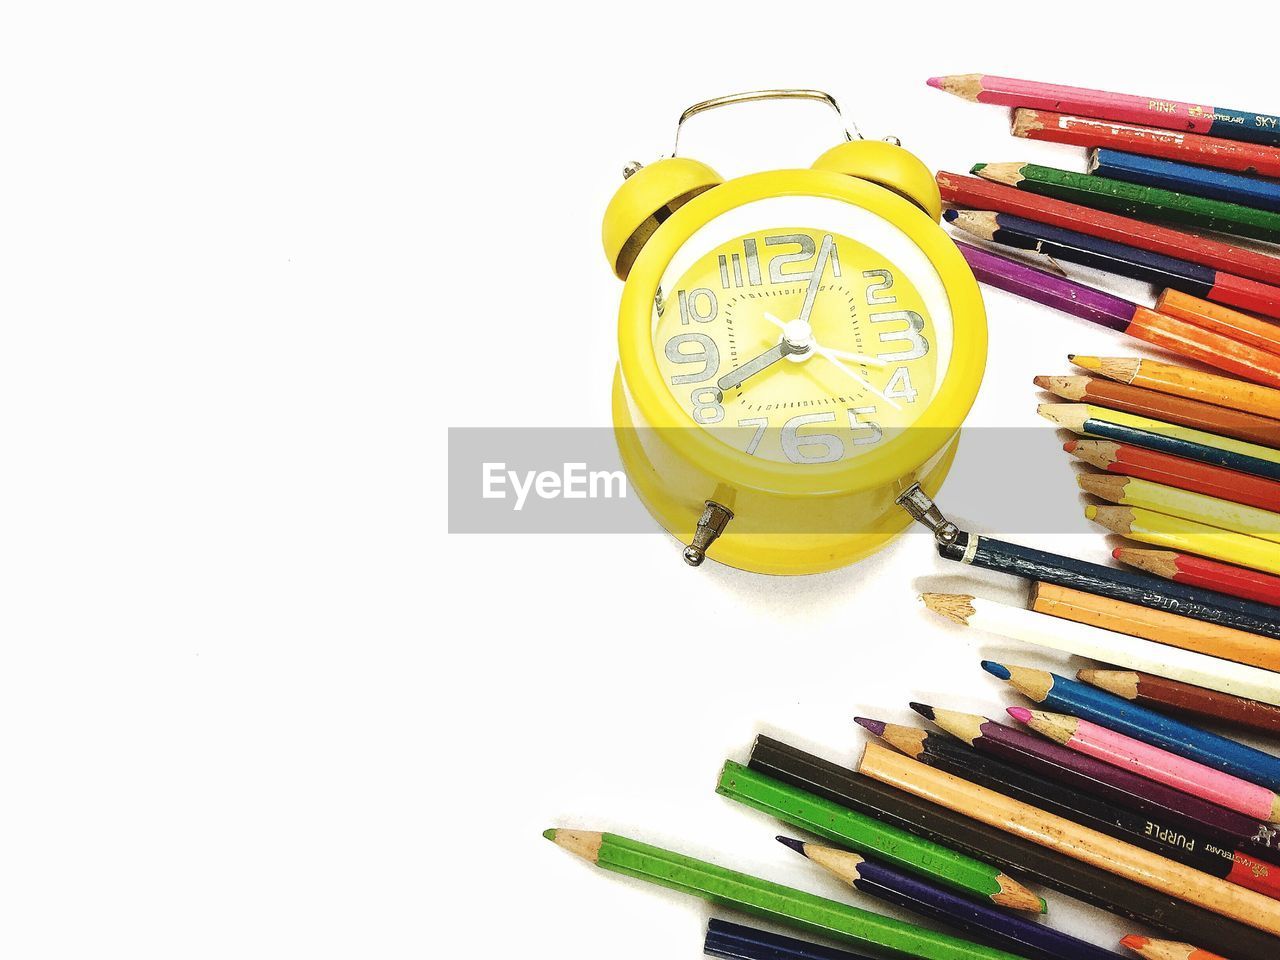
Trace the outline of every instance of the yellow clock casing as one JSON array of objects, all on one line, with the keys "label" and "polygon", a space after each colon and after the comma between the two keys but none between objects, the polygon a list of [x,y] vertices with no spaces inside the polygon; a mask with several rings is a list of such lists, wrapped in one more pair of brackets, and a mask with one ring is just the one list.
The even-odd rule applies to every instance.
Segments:
[{"label": "yellow clock casing", "polygon": [[[685,558],[696,565],[704,555],[743,570],[777,574],[815,573],[849,564],[879,549],[912,521],[895,500],[915,482],[934,496],[954,458],[959,428],[975,398],[986,360],[986,325],[980,291],[964,259],[938,223],[942,206],[933,177],[920,161],[894,143],[849,138],[820,157],[813,169],[776,170],[722,181],[709,166],[677,156],[631,171],[605,215],[603,238],[610,264],[625,283],[619,317],[619,364],[613,388],[613,416],[620,452],[634,490],[663,527],[689,544]],[[683,119],[715,106],[779,96],[835,101],[815,91],[768,91],[708,101],[687,110]]]}]

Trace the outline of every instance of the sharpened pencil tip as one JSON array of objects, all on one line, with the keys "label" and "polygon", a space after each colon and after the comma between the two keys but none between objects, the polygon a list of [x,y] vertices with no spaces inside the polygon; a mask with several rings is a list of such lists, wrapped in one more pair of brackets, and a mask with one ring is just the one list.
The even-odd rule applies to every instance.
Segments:
[{"label": "sharpened pencil tip", "polygon": [[980,664],[985,671],[1001,680],[1008,681],[1011,677],[1011,671],[1004,665],[994,661],[984,660]]},{"label": "sharpened pencil tip", "polygon": [[1035,376],[1032,383],[1036,386],[1046,390],[1050,389],[1050,381],[1048,376]]},{"label": "sharpened pencil tip", "polygon": [[1024,724],[1029,723],[1032,717],[1032,713],[1028,708],[1015,706],[1007,708],[1006,712],[1015,719]]},{"label": "sharpened pencil tip", "polygon": [[1142,949],[1150,942],[1149,938],[1138,935],[1126,935],[1120,941],[1121,945],[1130,949],[1137,951]]},{"label": "sharpened pencil tip", "polygon": [[556,839],[557,830],[554,828],[550,828],[542,832],[542,836],[546,839],[554,842]]},{"label": "sharpened pencil tip", "polygon": [[954,222],[958,217],[960,211],[953,208],[949,208],[943,212],[943,218],[948,222]]},{"label": "sharpened pencil tip", "polygon": [[855,722],[875,735],[880,737],[885,733],[886,722],[863,717],[855,717]]},{"label": "sharpened pencil tip", "polygon": [[911,709],[927,719],[934,720],[935,716],[934,708],[930,705],[917,702],[910,702],[909,706]]},{"label": "sharpened pencil tip", "polygon": [[775,839],[780,843],[800,854],[807,857],[804,842],[793,838],[778,835]]},{"label": "sharpened pencil tip", "polygon": [[1063,448],[1064,451],[1070,453],[1074,453],[1077,448],[1078,440],[1074,438],[1064,443]]},{"label": "sharpened pencil tip", "polygon": [[927,79],[927,86],[937,89],[943,89],[943,77],[931,77]]}]

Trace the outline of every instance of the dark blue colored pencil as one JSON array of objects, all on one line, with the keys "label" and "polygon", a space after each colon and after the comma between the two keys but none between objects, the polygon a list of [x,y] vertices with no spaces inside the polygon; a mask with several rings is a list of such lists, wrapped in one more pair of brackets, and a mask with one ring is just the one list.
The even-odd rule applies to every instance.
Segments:
[{"label": "dark blue colored pencil", "polygon": [[955,541],[937,546],[939,555],[947,559],[1016,576],[1032,582],[1045,582],[1147,607],[1280,639],[1280,608],[1226,595],[1126,569],[1110,567],[962,531]]},{"label": "dark blue colored pencil", "polygon": [[1106,439],[1160,451],[1189,459],[1272,479],[1280,480],[1280,463],[1274,462],[1227,450],[1223,450],[1175,437],[1171,437],[1109,421],[1090,418],[1084,422],[1083,432],[1091,437]]},{"label": "dark blue colored pencil", "polygon": [[964,931],[969,936],[1022,956],[1042,960],[1115,960],[1116,955],[1112,952],[1051,928],[960,896],[858,855],[785,837],[777,837],[780,842],[810,859],[859,891]]},{"label": "dark blue colored pencil", "polygon": [[704,946],[705,955],[733,960],[870,960],[863,955],[759,930],[751,927],[711,918],[708,923]]},{"label": "dark blue colored pencil", "polygon": [[1008,682],[1025,696],[1055,711],[1094,722],[1161,748],[1274,790],[1280,789],[1280,758],[1142,707],[1132,702],[1079,682],[1045,671],[1021,667],[1012,667],[991,661],[982,661],[983,668],[997,678]]},{"label": "dark blue colored pencil", "polygon": [[1280,212],[1280,183],[1175,161],[1137,155],[1107,148],[1098,148],[1091,155],[1089,171],[1106,177],[1249,206]]}]

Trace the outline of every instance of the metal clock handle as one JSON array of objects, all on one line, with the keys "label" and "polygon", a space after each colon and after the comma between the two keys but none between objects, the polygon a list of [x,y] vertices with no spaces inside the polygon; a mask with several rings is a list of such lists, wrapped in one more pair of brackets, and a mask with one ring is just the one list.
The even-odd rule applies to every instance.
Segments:
[{"label": "metal clock handle", "polygon": [[672,158],[678,155],[680,133],[684,123],[696,115],[718,108],[744,103],[777,100],[808,100],[826,104],[839,116],[845,140],[864,139],[855,124],[848,121],[836,100],[826,92],[810,89],[771,89],[734,93],[699,102],[689,107],[682,113],[678,122]]}]

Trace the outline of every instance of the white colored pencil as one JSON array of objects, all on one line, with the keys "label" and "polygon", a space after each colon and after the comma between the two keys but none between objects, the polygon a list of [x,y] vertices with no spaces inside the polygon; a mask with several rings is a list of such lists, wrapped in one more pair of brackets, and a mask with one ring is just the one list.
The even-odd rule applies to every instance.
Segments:
[{"label": "white colored pencil", "polygon": [[928,593],[922,598],[927,607],[955,622],[1009,638],[1129,669],[1148,673],[1229,694],[1280,706],[1280,673],[1245,665],[1087,625],[967,595]]}]

